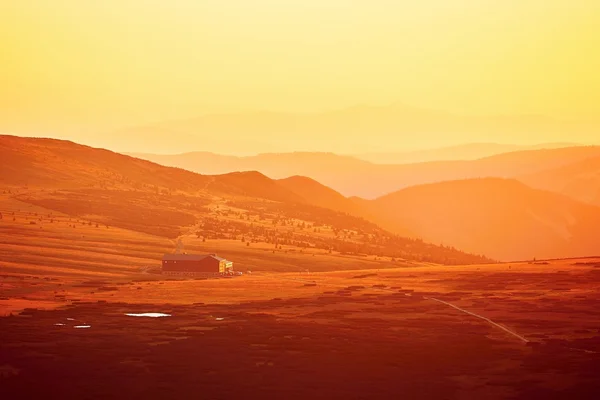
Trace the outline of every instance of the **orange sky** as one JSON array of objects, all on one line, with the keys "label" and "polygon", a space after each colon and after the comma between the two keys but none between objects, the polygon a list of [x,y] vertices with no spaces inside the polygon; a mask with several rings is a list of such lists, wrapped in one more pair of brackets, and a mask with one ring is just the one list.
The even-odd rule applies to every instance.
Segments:
[{"label": "orange sky", "polygon": [[[541,114],[552,118],[588,121],[600,112],[600,5],[598,0],[355,0],[199,0],[113,0],[93,1],[71,0],[3,0],[0,5],[0,88],[0,131],[30,134],[66,135],[84,143],[91,134],[154,121],[191,118],[210,112],[245,110],[264,110],[294,112],[320,112],[358,105],[385,105],[400,102],[411,106],[466,115],[506,115]],[[599,142],[600,137],[594,126],[564,134],[564,140]],[[391,147],[433,145],[403,138],[392,139]],[[540,130],[529,140],[540,142],[558,139]],[[501,134],[482,134],[481,141],[505,141]],[[365,145],[357,141],[357,152]],[[332,135],[344,134],[333,129]]]}]

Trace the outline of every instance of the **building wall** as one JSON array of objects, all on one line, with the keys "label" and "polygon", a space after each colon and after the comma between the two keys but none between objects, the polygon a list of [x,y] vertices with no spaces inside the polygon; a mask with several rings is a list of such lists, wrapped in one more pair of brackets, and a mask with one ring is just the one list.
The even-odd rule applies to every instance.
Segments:
[{"label": "building wall", "polygon": [[233,263],[229,261],[224,260],[219,262],[219,272],[223,273],[230,272],[233,270]]},{"label": "building wall", "polygon": [[201,260],[163,260],[162,267],[163,271],[168,272],[201,272],[216,273],[220,272],[220,262],[214,258],[208,257]]},{"label": "building wall", "polygon": [[223,276],[219,273],[213,272],[197,272],[177,271],[162,271],[163,275],[176,276],[180,276],[201,277],[214,277]]}]

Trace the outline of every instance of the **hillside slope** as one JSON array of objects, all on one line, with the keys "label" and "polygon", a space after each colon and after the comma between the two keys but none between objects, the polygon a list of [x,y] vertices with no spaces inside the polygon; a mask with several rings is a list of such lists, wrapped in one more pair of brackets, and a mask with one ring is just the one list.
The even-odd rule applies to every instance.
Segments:
[{"label": "hillside slope", "polygon": [[292,201],[303,202],[301,198],[260,173],[250,171],[211,176],[198,174],[181,168],[168,167],[144,160],[106,150],[82,145],[67,141],[41,138],[27,138],[4,135],[0,135],[0,166],[2,170],[0,177],[0,183],[10,185],[57,188],[78,188],[155,190],[181,191],[191,193],[202,191],[218,195],[240,195],[280,201]]},{"label": "hillside slope", "polygon": [[522,175],[516,178],[532,187],[560,193],[581,201],[600,206],[600,157],[593,157],[564,166],[547,170],[532,174]]},{"label": "hillside slope", "polygon": [[428,241],[447,244],[472,252],[479,252],[501,260],[565,257],[595,254],[600,250],[600,239],[596,233],[600,224],[600,208],[578,202],[559,194],[533,189],[515,180],[495,178],[487,178],[444,182],[411,187],[380,198],[369,203],[369,210],[383,227],[397,232],[407,229]]},{"label": "hillside slope", "polygon": [[360,206],[334,190],[310,178],[299,176],[294,176],[279,180],[276,182],[292,192],[297,194],[310,204],[317,206],[348,213],[354,215],[359,215],[364,214]]},{"label": "hillside slope", "polygon": [[99,186],[105,185],[116,186],[123,185],[129,187],[150,184],[168,188],[176,188],[190,190],[201,188],[209,182],[210,178],[184,170],[164,167],[147,161],[123,155],[106,150],[86,146],[67,141],[41,138],[28,138],[4,135],[0,135],[0,164],[2,171],[0,182],[4,184],[37,186],[68,187]]}]

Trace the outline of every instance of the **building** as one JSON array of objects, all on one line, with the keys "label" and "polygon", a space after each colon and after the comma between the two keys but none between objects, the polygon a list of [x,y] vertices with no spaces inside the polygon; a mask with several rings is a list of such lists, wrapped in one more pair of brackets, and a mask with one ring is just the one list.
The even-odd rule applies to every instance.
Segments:
[{"label": "building", "polygon": [[168,275],[206,276],[233,275],[233,263],[221,257],[216,256],[216,254],[207,254],[203,255],[191,254],[164,254],[162,261],[162,273]]}]

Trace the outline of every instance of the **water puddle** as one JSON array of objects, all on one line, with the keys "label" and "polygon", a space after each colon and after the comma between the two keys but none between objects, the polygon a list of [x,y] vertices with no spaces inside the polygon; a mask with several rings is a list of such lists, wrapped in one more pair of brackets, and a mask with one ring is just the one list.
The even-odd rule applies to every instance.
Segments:
[{"label": "water puddle", "polygon": [[153,318],[164,317],[170,317],[171,315],[172,314],[158,313],[128,313],[124,314],[127,316],[138,317],[149,317]]},{"label": "water puddle", "polygon": [[218,321],[221,321],[225,319],[221,317],[219,318],[214,318]]},{"label": "water puddle", "polygon": [[91,328],[91,326],[89,325],[77,325],[73,327],[79,329],[87,328]]}]

